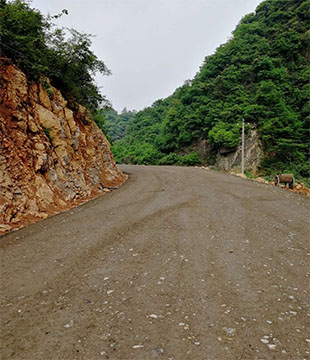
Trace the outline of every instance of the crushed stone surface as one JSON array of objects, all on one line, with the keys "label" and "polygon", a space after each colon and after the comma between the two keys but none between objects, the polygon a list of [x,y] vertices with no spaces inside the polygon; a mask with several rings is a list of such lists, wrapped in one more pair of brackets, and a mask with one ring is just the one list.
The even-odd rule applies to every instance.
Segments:
[{"label": "crushed stone surface", "polygon": [[65,213],[60,214],[0,238],[1,264],[1,290],[0,295],[1,317],[0,359],[28,360],[99,359],[122,360],[171,359],[175,360],[298,359],[310,359],[309,268],[310,253],[309,234],[309,198],[266,185],[219,173],[194,168],[143,166],[121,166],[122,170],[132,175],[120,189]]}]

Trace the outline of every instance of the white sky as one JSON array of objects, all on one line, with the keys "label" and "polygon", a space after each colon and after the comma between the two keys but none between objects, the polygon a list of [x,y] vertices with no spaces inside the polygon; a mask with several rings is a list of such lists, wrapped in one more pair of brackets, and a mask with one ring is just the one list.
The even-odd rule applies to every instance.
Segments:
[{"label": "white sky", "polygon": [[70,14],[56,21],[58,25],[75,29],[79,31],[96,35],[93,39],[92,50],[108,67],[112,72],[112,76],[97,76],[96,80],[102,91],[112,103],[115,109],[119,111],[125,107],[129,110],[139,110],[150,105],[158,99],[168,96],[187,79],[192,79],[203,62],[205,56],[212,54],[219,45],[226,42],[242,17],[247,14],[254,11],[256,7],[262,0],[33,0],[31,6],[41,11],[45,16],[48,12],[52,15],[60,13],[62,9],[67,9]]}]

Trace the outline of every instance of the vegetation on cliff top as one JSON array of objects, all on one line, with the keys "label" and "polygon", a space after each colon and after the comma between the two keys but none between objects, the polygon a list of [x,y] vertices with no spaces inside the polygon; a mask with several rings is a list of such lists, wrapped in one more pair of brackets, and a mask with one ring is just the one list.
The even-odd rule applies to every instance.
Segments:
[{"label": "vegetation on cliff top", "polygon": [[68,14],[67,10],[63,10],[61,14],[45,17],[37,10],[31,8],[26,1],[16,0],[9,2],[5,0],[0,0],[0,51],[1,55],[9,58],[33,80],[38,80],[42,74],[46,76],[51,80],[52,85],[61,90],[67,99],[76,101],[92,109],[98,108],[106,99],[101,94],[92,77],[97,71],[106,75],[110,73],[103,61],[99,60],[91,50],[91,34],[82,34],[73,29],[56,28],[53,21],[63,15]]},{"label": "vegetation on cliff top", "polygon": [[[114,142],[112,148],[117,161],[142,164],[163,164],[182,163],[183,155],[189,152],[190,163],[194,164],[199,161],[198,155],[189,151],[197,139],[207,139],[215,154],[221,146],[234,147],[240,143],[240,120],[243,118],[258,129],[264,148],[266,157],[262,165],[267,171],[283,171],[292,170],[304,177],[309,176],[310,106],[309,100],[310,78],[309,62],[310,56],[310,0],[268,0],[261,3],[254,13],[246,15],[234,30],[232,38],[225,44],[220,46],[213,55],[206,57],[202,66],[193,80],[187,81],[168,98],[156,101],[153,105],[137,113],[126,126],[126,132],[123,138]],[[212,161],[212,157],[204,160]]]}]

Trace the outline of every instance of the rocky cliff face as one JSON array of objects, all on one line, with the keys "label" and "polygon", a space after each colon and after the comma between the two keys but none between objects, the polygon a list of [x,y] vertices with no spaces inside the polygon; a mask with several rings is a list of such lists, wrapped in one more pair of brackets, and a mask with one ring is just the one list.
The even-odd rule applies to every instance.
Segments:
[{"label": "rocky cliff face", "polygon": [[127,177],[117,168],[110,150],[110,145],[104,135],[90,118],[87,109],[77,104],[73,111],[67,107],[67,102],[58,90],[49,85],[48,79],[43,79],[40,84],[28,83],[25,75],[8,60],[1,58],[0,63],[0,233],[43,219],[51,215],[74,206],[86,200],[108,191],[107,187],[115,187],[121,184]]},{"label": "rocky cliff face", "polygon": [[[256,128],[252,128],[249,134],[245,135],[245,152],[244,161],[245,169],[250,171],[254,174],[257,174],[257,169],[264,155],[261,142]],[[241,155],[242,151],[241,145],[234,149],[222,147],[219,151],[216,157],[216,167],[221,170],[229,170],[241,168]]]},{"label": "rocky cliff face", "polygon": [[[245,135],[245,169],[251,172],[256,175],[258,167],[264,156],[263,148],[261,143],[257,129],[253,127],[248,134]],[[228,171],[233,170],[241,169],[241,152],[242,154],[241,143],[238,147],[232,148],[221,147],[218,151],[216,155],[215,161],[213,165],[220,170]],[[198,139],[189,149],[185,149],[185,153],[189,153],[194,150],[198,153],[201,158],[208,162],[208,158],[210,158],[212,154],[212,148],[208,141],[204,139]]]}]

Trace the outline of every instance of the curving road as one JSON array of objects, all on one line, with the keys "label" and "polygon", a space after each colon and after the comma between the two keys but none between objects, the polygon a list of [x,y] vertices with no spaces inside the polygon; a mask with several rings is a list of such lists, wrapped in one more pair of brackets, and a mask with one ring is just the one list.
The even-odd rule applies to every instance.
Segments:
[{"label": "curving road", "polygon": [[131,174],[129,180],[119,189],[79,207],[0,238],[1,256],[1,359],[31,360],[76,359],[147,360],[151,359],[190,360],[310,359],[309,269],[309,209],[310,199],[284,190],[223,174],[195,168],[122,166],[122,170]]}]

